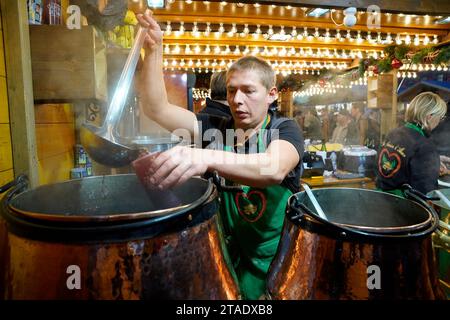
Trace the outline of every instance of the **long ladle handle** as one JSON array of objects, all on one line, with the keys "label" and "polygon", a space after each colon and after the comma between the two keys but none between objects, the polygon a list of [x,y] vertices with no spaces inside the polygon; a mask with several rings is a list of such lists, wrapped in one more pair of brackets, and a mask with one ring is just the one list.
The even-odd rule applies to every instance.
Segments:
[{"label": "long ladle handle", "polygon": [[312,191],[307,184],[302,184],[302,186],[310,199],[316,211],[321,218],[325,220],[328,220],[325,214],[314,195]]},{"label": "long ladle handle", "polygon": [[434,191],[437,196],[441,199],[441,201],[445,203],[448,208],[450,208],[450,200],[440,191],[438,190],[436,190]]},{"label": "long ladle handle", "polygon": [[119,120],[123,110],[128,94],[133,78],[133,77],[144,41],[147,29],[139,26],[134,42],[126,61],[110,104],[105,119],[104,126],[107,127],[110,134],[113,127],[114,128]]}]

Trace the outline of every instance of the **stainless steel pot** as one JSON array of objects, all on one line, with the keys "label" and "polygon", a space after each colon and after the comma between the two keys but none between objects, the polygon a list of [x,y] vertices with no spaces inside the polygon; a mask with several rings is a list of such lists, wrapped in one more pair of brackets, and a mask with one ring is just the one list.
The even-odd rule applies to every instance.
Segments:
[{"label": "stainless steel pot", "polygon": [[[216,188],[210,181],[194,177],[184,185],[173,189],[171,194],[145,190],[134,174],[124,175],[100,176],[53,184],[27,190],[26,181],[19,180],[2,201],[0,225],[0,298],[11,299],[236,299],[240,297],[234,274],[228,263],[228,258],[221,231],[222,226],[218,213],[218,196]],[[80,289],[76,289],[76,274],[70,272],[78,272]]]}]

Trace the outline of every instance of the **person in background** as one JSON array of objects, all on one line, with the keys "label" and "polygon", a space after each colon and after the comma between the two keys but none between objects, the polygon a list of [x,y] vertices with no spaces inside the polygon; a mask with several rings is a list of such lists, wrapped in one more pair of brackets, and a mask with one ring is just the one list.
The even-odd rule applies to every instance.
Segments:
[{"label": "person in background", "polygon": [[364,145],[367,143],[366,138],[367,140],[368,121],[366,117],[364,117],[364,104],[361,102],[353,102],[352,105],[351,111],[351,115],[355,124],[358,138],[359,145]]},{"label": "person in background", "polygon": [[441,156],[441,175],[446,175],[450,174],[450,167],[449,169],[450,161],[450,113],[449,102],[447,102],[447,113],[444,120],[440,123],[432,133],[430,138],[435,145],[438,152]]},{"label": "person in background", "polygon": [[405,114],[405,125],[392,130],[383,142],[378,155],[378,164],[376,182],[377,188],[383,191],[395,194],[400,196],[404,196],[402,188],[403,184],[408,184],[417,190],[425,194],[437,188],[437,184],[440,172],[440,158],[435,146],[429,138],[430,134],[444,118],[447,111],[447,107],[445,103],[438,95],[431,92],[423,92],[415,97],[411,102]]},{"label": "person in background", "polygon": [[370,110],[370,109],[366,112],[367,124],[368,124],[367,129],[366,141],[365,145],[370,148],[377,150],[379,149],[381,136],[380,125],[380,115],[379,110]]},{"label": "person in background", "polygon": [[210,94],[210,98],[206,98],[206,107],[199,112],[201,113],[205,113],[214,115],[222,117],[226,119],[231,119],[231,112],[227,100],[226,77],[226,71],[220,71],[212,74],[210,81],[210,88],[211,92]]},{"label": "person in background", "polygon": [[[227,185],[240,186],[242,191],[222,191],[220,209],[227,240],[227,247],[232,259],[242,294],[244,299],[258,299],[265,293],[267,272],[278,247],[284,220],[287,200],[293,193],[298,192],[301,173],[303,152],[303,139],[297,124],[291,119],[279,119],[268,108],[277,99],[277,89],[275,85],[275,72],[267,62],[259,58],[251,56],[243,57],[232,64],[226,73],[227,100],[232,116],[229,121],[216,121],[218,117],[207,113],[195,114],[181,107],[169,103],[163,79],[163,37],[160,27],[150,14],[137,16],[141,26],[148,29],[144,46],[145,58],[136,80],[138,90],[144,112],[152,119],[170,131],[184,129],[196,142],[199,137],[204,138],[207,131],[212,130],[224,137],[222,144],[216,144],[216,149],[178,146],[154,156],[148,165],[145,178],[156,188],[165,189],[182,184],[194,176],[203,175],[207,172],[216,172],[225,179]],[[263,139],[276,128],[278,133],[268,139]],[[236,132],[230,139],[226,139],[229,131]],[[235,134],[240,129],[245,135]]]},{"label": "person in background", "polygon": [[354,123],[352,123],[352,119],[350,113],[346,109],[342,109],[338,112],[336,124],[337,124],[333,132],[332,137],[330,141],[332,143],[339,143],[345,145],[349,145],[358,143],[358,137],[356,127]]},{"label": "person in background", "polygon": [[305,139],[318,140],[322,140],[321,123],[321,122],[316,111],[315,107],[310,106],[308,107],[304,107],[303,110],[304,118],[303,127],[303,131]]}]

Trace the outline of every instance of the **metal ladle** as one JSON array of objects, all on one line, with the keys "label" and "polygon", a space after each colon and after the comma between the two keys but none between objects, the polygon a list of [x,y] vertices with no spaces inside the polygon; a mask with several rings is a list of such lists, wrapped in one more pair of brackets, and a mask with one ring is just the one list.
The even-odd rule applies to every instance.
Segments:
[{"label": "metal ladle", "polygon": [[144,41],[147,29],[139,26],[134,43],[130,51],[110,104],[102,127],[97,127],[87,124],[82,125],[80,131],[80,136],[81,142],[87,152],[96,162],[112,167],[121,167],[127,165],[139,157],[140,151],[139,147],[133,144],[129,145],[122,144],[117,135],[117,124],[123,111],[136,67]]},{"label": "metal ladle", "polygon": [[304,189],[307,195],[310,199],[316,211],[321,218],[325,220],[328,220],[323,210],[319,204],[312,191],[307,184],[302,184],[302,186]]}]

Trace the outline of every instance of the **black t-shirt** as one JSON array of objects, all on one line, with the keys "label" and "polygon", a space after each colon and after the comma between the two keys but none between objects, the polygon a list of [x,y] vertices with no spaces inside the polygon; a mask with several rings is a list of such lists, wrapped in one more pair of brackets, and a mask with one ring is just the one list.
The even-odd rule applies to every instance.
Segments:
[{"label": "black t-shirt", "polygon": [[424,136],[419,132],[411,128],[402,126],[390,132],[381,146],[378,156],[377,187],[383,190],[391,190],[401,188],[403,184],[409,184],[415,189],[423,193],[427,193],[438,188],[437,182],[439,177],[439,169],[440,165],[439,156],[435,147],[431,140]]},{"label": "black t-shirt", "polygon": [[[201,125],[202,143],[202,148],[209,148],[219,150],[223,150],[223,145],[227,144],[232,145],[232,149],[236,152],[241,152],[245,151],[246,154],[263,152],[256,147],[248,141],[257,141],[257,134],[246,142],[245,146],[239,149],[234,144],[235,140],[226,138],[227,134],[227,129],[234,129],[234,120],[221,117],[206,113],[198,113],[197,118]],[[302,163],[304,140],[300,129],[296,121],[287,118],[278,124],[278,134],[270,134],[268,145],[273,140],[281,139],[290,142],[296,149],[299,155],[299,162],[295,168],[287,175],[281,184],[287,187],[293,192],[299,192],[299,183],[302,172]],[[270,120],[266,127],[267,130],[273,129],[271,125],[274,123],[277,116],[273,111],[269,111]],[[225,138],[216,140],[216,135],[215,132]],[[266,144],[265,148],[269,147]],[[230,140],[233,142],[230,144]]]}]

